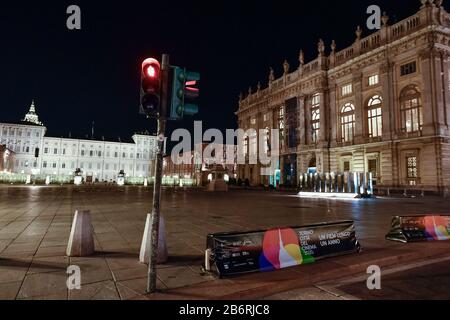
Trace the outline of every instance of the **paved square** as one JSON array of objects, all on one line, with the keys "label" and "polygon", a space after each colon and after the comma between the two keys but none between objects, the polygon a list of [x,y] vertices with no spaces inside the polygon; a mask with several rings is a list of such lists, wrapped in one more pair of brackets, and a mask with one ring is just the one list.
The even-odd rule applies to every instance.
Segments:
[{"label": "paved square", "polygon": [[[147,266],[139,263],[138,258],[146,216],[151,206],[152,189],[140,187],[34,187],[0,186],[0,299],[137,299],[145,293],[147,277]],[[207,233],[230,231],[244,231],[275,227],[300,225],[318,222],[350,219],[355,221],[357,235],[364,248],[387,248],[403,250],[405,245],[384,240],[392,215],[435,213],[449,213],[450,201],[441,198],[385,199],[352,201],[301,199],[291,194],[263,191],[233,190],[227,193],[211,193],[195,190],[176,190],[166,189],[163,194],[162,212],[166,219],[169,262],[158,267],[158,286],[162,289],[171,289],[205,283],[234,283],[230,280],[218,280],[201,272]],[[75,210],[91,210],[95,236],[96,253],[93,257],[75,258],[65,257],[65,251]],[[82,289],[69,291],[66,286],[67,275],[66,270],[69,265],[78,265],[81,269]],[[357,261],[358,257],[345,257]]]}]

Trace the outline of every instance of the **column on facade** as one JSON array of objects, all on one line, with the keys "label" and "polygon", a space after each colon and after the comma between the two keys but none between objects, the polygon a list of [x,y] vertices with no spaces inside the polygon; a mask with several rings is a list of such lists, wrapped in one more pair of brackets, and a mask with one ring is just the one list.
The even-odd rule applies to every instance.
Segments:
[{"label": "column on facade", "polygon": [[395,123],[395,101],[393,91],[394,86],[393,81],[393,64],[387,60],[385,63],[383,63],[380,69],[380,80],[383,85],[382,88],[382,137],[384,141],[391,140],[393,133],[395,129],[394,125]]},{"label": "column on facade", "polygon": [[446,51],[441,53],[441,60],[442,64],[441,67],[442,77],[442,81],[441,85],[443,90],[442,101],[440,105],[443,111],[443,124],[447,130],[447,134],[450,134],[450,109],[447,104],[450,104],[450,89],[448,85],[445,85],[450,83],[450,62],[449,64],[450,53]]},{"label": "column on facade", "polygon": [[[382,106],[382,141],[391,141],[396,130],[395,122],[396,116],[396,101],[394,89],[396,86],[394,76],[394,64],[387,59],[380,67],[380,80],[383,85],[382,88],[382,97],[383,101]],[[393,164],[394,162],[393,147],[391,143],[390,143],[382,148],[379,161],[380,174],[378,183],[386,185],[393,185],[394,168]]]},{"label": "column on facade", "polygon": [[433,135],[437,134],[437,123],[436,104],[435,102],[437,89],[434,84],[436,80],[440,76],[440,72],[436,75],[435,63],[435,59],[437,59],[437,53],[434,48],[432,49],[425,49],[419,54],[424,87],[419,89],[421,93],[421,97],[423,120],[423,128],[422,130],[424,135]]},{"label": "column on facade", "polygon": [[336,89],[336,85],[334,81],[330,82],[329,83],[329,105],[327,106],[329,114],[330,124],[330,131],[331,129],[330,136],[330,142],[331,146],[335,145],[337,141],[337,132],[339,124],[338,114],[336,108],[337,101]]},{"label": "column on facade", "polygon": [[353,74],[353,82],[355,101],[355,125],[354,132],[355,134],[354,138],[354,142],[358,144],[364,143],[364,130],[366,121],[365,112],[365,108],[362,94],[362,77],[363,79],[362,73],[359,71]]},{"label": "column on facade", "polygon": [[326,100],[327,102],[327,95],[324,89],[322,89],[317,93],[319,93],[320,99],[320,131],[319,135],[318,140],[319,143],[324,145],[325,146],[328,139],[328,125],[327,120],[328,114]]},{"label": "column on facade", "polygon": [[448,79],[449,73],[448,57],[448,53],[440,51],[439,52],[435,51],[433,55],[432,60],[432,72],[434,75],[435,83],[436,87],[434,88],[435,98],[435,109],[437,133],[440,135],[444,135],[448,128],[448,121],[447,102],[450,102],[448,99],[449,95],[449,83]]},{"label": "column on facade", "polygon": [[325,173],[330,171],[329,144],[328,142],[329,138],[329,107],[328,105],[329,91],[324,89],[319,90],[320,100],[320,124],[319,145],[321,149],[319,155],[316,155],[318,161],[320,159],[321,172]]}]

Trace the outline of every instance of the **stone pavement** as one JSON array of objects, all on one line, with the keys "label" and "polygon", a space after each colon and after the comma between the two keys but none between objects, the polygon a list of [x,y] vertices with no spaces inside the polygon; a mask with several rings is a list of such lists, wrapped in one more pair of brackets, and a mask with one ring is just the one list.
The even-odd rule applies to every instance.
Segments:
[{"label": "stone pavement", "polygon": [[381,269],[380,289],[368,290],[367,283],[368,274],[364,272],[359,275],[353,275],[347,278],[329,281],[275,294],[264,298],[271,300],[372,300],[376,299],[391,300],[450,300],[450,254],[432,259],[422,259],[412,263],[399,265]]},{"label": "stone pavement", "polygon": [[[139,263],[138,257],[146,215],[151,205],[151,189],[141,187],[34,187],[0,186],[0,299],[211,299],[260,298],[306,285],[310,281],[343,276],[363,271],[369,263],[391,265],[425,257],[438,256],[450,250],[449,242],[404,244],[385,241],[384,236],[389,229],[391,214],[449,213],[450,201],[438,198],[412,199],[387,199],[352,201],[302,199],[286,193],[236,190],[226,193],[211,193],[195,190],[180,191],[164,190],[162,211],[166,219],[170,260],[158,268],[158,283],[161,293],[146,297],[147,266]],[[257,273],[229,279],[219,279],[201,272],[207,233],[250,230],[286,226],[291,226],[343,219],[355,220],[356,231],[364,249],[362,254],[330,259],[307,265],[269,273]],[[65,251],[75,210],[91,210],[95,235],[96,255],[79,259],[65,257]],[[81,270],[82,290],[69,290],[66,285],[68,265],[78,265]]]}]

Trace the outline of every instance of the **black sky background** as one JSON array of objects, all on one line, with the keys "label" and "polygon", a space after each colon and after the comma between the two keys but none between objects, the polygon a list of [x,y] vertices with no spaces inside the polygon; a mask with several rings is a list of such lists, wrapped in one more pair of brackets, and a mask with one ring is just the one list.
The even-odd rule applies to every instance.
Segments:
[{"label": "black sky background", "polygon": [[[170,53],[171,64],[182,66],[201,73],[200,113],[192,118],[169,124],[169,132],[177,127],[192,128],[193,120],[203,120],[203,129],[212,128],[224,129],[237,127],[235,112],[237,108],[239,91],[246,93],[250,85],[255,89],[258,80],[266,87],[269,67],[274,66],[277,77],[282,74],[282,64],[285,58],[291,63],[291,70],[298,67],[298,53],[301,48],[305,51],[307,62],[316,57],[318,39],[323,37],[329,53],[331,40],[335,38],[339,51],[354,42],[356,25],[362,25],[365,37],[369,32],[365,26],[367,18],[366,10],[369,5],[377,4],[390,15],[390,24],[416,12],[420,6],[420,0],[385,1],[375,0],[311,1],[222,1],[94,1],[11,1],[0,4],[0,50],[1,66],[0,89],[0,122],[16,122],[24,116],[32,99],[36,99],[38,114],[52,136],[84,136],[91,133],[91,122],[95,120],[95,134],[97,138],[104,136],[110,139],[124,138],[129,139],[134,132],[145,130],[155,132],[155,121],[148,121],[138,114],[140,63],[146,57]],[[66,8],[72,4],[80,5],[82,14],[82,31],[69,31],[66,27]]]}]

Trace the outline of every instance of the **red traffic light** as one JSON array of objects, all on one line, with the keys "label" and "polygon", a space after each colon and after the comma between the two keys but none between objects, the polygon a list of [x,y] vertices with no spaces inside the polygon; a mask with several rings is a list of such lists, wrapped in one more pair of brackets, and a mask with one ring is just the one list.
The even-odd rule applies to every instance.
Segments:
[{"label": "red traffic light", "polygon": [[144,60],[142,64],[142,69],[144,77],[154,79],[159,77],[160,69],[160,65],[159,61],[153,58],[149,58],[145,60]]},{"label": "red traffic light", "polygon": [[154,78],[156,75],[156,70],[154,66],[150,65],[148,65],[146,69],[145,74],[149,77]]}]

